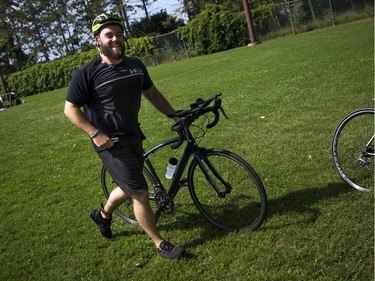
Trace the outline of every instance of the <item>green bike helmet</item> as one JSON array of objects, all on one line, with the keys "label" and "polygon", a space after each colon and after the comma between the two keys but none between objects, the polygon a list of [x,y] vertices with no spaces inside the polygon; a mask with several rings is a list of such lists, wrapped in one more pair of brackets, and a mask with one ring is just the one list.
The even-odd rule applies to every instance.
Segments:
[{"label": "green bike helmet", "polygon": [[94,19],[92,25],[92,32],[94,36],[94,37],[98,35],[103,27],[110,24],[115,24],[119,25],[124,31],[124,23],[122,19],[116,15],[112,13],[104,13],[102,14],[101,14]]}]

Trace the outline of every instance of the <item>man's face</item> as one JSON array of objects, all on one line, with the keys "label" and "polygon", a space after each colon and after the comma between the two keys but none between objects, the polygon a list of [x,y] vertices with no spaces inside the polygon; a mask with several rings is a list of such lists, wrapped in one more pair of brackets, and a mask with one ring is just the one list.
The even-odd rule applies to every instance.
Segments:
[{"label": "man's face", "polygon": [[108,25],[102,29],[99,35],[95,38],[98,45],[104,55],[112,59],[116,59],[117,60],[122,59],[125,53],[125,48],[123,31],[119,25]]}]

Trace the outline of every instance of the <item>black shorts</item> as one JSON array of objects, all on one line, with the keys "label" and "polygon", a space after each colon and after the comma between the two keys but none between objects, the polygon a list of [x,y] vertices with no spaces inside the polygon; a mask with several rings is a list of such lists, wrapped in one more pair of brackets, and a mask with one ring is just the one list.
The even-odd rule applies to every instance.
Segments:
[{"label": "black shorts", "polygon": [[138,139],[124,140],[120,140],[110,149],[99,152],[98,154],[101,159],[104,166],[111,176],[113,180],[127,195],[131,195],[149,190],[148,189],[147,183],[143,175],[143,162],[144,164],[142,141]]}]

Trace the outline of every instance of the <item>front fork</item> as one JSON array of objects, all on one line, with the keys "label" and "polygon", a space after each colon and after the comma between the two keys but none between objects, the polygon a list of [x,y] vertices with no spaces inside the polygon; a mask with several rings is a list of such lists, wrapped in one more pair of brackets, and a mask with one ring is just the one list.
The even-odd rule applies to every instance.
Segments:
[{"label": "front fork", "polygon": [[[217,171],[211,162],[205,154],[205,150],[206,149],[202,148],[197,152],[193,154],[193,155],[199,167],[202,171],[205,176],[206,179],[217,193],[218,197],[222,198],[226,197],[227,194],[231,193],[232,188],[230,184],[224,180],[221,176]],[[213,177],[211,176],[209,171],[225,186],[225,190],[221,191]]]}]

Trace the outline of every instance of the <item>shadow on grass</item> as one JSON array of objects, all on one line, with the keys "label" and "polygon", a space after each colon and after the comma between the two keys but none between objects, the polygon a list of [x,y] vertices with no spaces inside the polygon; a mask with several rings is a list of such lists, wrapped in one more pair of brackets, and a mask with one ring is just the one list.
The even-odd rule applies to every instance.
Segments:
[{"label": "shadow on grass", "polygon": [[160,222],[160,230],[165,231],[170,230],[172,234],[176,230],[184,231],[188,231],[192,233],[187,242],[182,245],[186,250],[182,257],[188,259],[192,259],[196,258],[196,255],[192,254],[188,249],[195,248],[201,245],[204,245],[208,241],[215,240],[227,234],[226,232],[222,231],[215,227],[209,222],[196,210],[192,211],[188,211],[182,206],[179,208],[177,208],[176,214],[172,215],[172,220],[168,220],[167,222]]},{"label": "shadow on grass", "polygon": [[[350,192],[356,192],[344,183],[332,183],[323,188],[308,188],[301,190],[291,192],[279,198],[273,199],[268,201],[268,212],[266,220],[259,230],[266,229],[273,229],[284,228],[288,226],[284,222],[280,225],[273,225],[267,226],[267,220],[275,216],[294,214],[303,214],[303,221],[290,220],[290,224],[296,224],[303,223],[307,224],[315,222],[321,213],[319,208],[312,206],[324,199],[338,197],[342,194]],[[185,249],[192,248],[202,245],[211,240],[215,240],[226,235],[227,233],[216,228],[203,218],[203,217],[197,210],[191,211],[187,211],[184,206],[180,206],[176,209],[176,213],[169,216],[163,214],[158,224],[159,230],[163,232],[185,230],[192,231],[195,233],[188,243],[182,245]],[[133,225],[125,230],[117,233],[113,236],[115,240],[120,239],[125,236],[134,235],[139,234],[140,229],[135,229]],[[188,259],[192,259],[196,257],[189,252],[185,252],[184,257]],[[172,242],[174,237],[169,237]]]},{"label": "shadow on grass", "polygon": [[[342,194],[350,192],[354,192],[356,191],[344,183],[329,183],[326,187],[322,188],[308,188],[301,190],[295,191],[287,194],[279,198],[273,199],[268,201],[268,207],[267,220],[275,216],[285,215],[292,214],[302,214],[306,216],[303,221],[298,223],[312,223],[316,221],[319,216],[321,212],[319,208],[313,206],[322,200],[329,198],[334,198],[338,197]],[[268,229],[276,227],[271,227],[263,226]],[[284,223],[280,228],[285,227]],[[292,224],[296,224],[293,221]]]},{"label": "shadow on grass", "polygon": [[[227,232],[220,230],[212,225],[211,223],[206,220],[199,214],[189,213],[185,213],[184,216],[179,217],[177,225],[178,229],[183,230],[192,230],[192,234],[189,238],[187,242],[182,245],[186,250],[183,255],[183,258],[191,260],[196,258],[197,256],[189,251],[189,249],[193,249],[200,246],[205,244],[209,241],[213,241],[219,239],[227,234]],[[174,223],[164,227],[172,229],[176,229],[176,224]]]},{"label": "shadow on grass", "polygon": [[[169,215],[163,214],[159,220],[158,225],[158,230],[162,232],[172,242],[174,241],[173,232],[178,231],[191,231],[195,233],[188,242],[180,245],[186,249],[194,248],[205,243],[210,240],[215,240],[220,237],[224,236],[226,232],[219,230],[207,221],[198,211],[199,210],[188,211],[182,206],[178,206],[173,214]],[[122,221],[124,225],[124,230],[114,232],[112,241],[120,240],[127,236],[138,235],[143,232],[139,225],[132,225]],[[193,259],[197,256],[186,250],[183,255],[184,258],[189,259]],[[116,218],[117,223],[121,223],[121,218]]]}]

